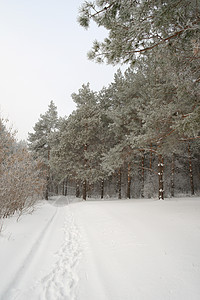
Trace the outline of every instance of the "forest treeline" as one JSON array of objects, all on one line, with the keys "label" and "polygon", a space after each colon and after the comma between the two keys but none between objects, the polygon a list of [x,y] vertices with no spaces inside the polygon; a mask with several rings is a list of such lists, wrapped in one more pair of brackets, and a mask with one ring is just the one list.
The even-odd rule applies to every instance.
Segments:
[{"label": "forest treeline", "polygon": [[29,134],[27,155],[32,155],[37,166],[39,164],[42,180],[45,176],[45,199],[54,193],[73,194],[84,199],[88,196],[109,197],[114,196],[131,198],[146,197],[156,197],[162,199],[176,195],[192,195],[199,193],[200,187],[200,69],[200,40],[199,36],[200,10],[200,2],[195,0],[140,1],[132,0],[109,1],[85,1],[80,9],[78,20],[81,26],[88,28],[91,20],[107,29],[108,37],[102,42],[95,41],[91,50],[88,54],[88,58],[100,63],[105,62],[111,64],[125,63],[128,67],[124,73],[118,70],[110,84],[99,91],[92,91],[89,83],[83,85],[78,92],[72,94],[72,98],[76,105],[76,109],[69,117],[59,118],[55,104],[52,100],[46,113],[41,115],[34,127],[33,132]]},{"label": "forest treeline", "polygon": [[29,134],[29,147],[36,157],[44,157],[48,173],[46,199],[49,191],[53,192],[60,183],[63,188],[63,193],[72,192],[78,196],[82,194],[84,200],[89,195],[110,196],[118,194],[118,197],[153,197],[157,194],[160,199],[177,194],[193,194],[199,191],[200,175],[199,165],[200,161],[199,151],[200,123],[200,67],[199,61],[200,55],[199,24],[200,18],[199,1],[143,1],[122,0],[118,1],[85,1],[80,9],[78,20],[81,26],[88,28],[91,20],[107,29],[108,37],[102,42],[94,41],[92,49],[88,54],[89,59],[113,64],[120,63],[130,64],[124,74],[119,70],[115,75],[112,83],[97,92],[90,89],[89,83],[82,86],[78,92],[71,95],[78,108],[68,117],[63,119],[58,119],[55,104],[51,102],[48,112],[42,116],[34,128],[34,133]]}]

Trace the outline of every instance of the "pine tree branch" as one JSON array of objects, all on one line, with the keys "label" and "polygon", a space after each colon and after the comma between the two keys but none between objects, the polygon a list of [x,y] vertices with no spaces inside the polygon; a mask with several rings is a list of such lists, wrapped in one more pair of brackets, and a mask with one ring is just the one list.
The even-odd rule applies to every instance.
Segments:
[{"label": "pine tree branch", "polygon": [[186,141],[195,140],[200,138],[200,136],[196,136],[198,137],[185,138],[181,139],[178,140],[181,141]]},{"label": "pine tree branch", "polygon": [[165,138],[171,135],[175,130],[176,129],[172,129],[172,130],[163,135],[159,135],[161,136],[157,138],[152,140],[151,138],[148,142],[147,140],[148,144],[149,142],[154,143],[154,142],[158,144]]},{"label": "pine tree branch", "polygon": [[95,17],[95,16],[100,14],[101,13],[105,11],[108,11],[106,10],[110,8],[115,4],[113,3],[109,5],[110,6],[105,7],[101,10],[96,12],[97,13],[92,14],[91,17]]},{"label": "pine tree branch", "polygon": [[150,148],[151,149],[142,148],[144,149],[139,149],[137,150],[141,151],[149,152],[157,154],[159,153],[155,150]]},{"label": "pine tree branch", "polygon": [[170,40],[171,39],[175,38],[175,37],[180,35],[181,34],[185,31],[189,29],[193,29],[192,28],[188,26],[182,29],[183,30],[178,31],[172,35],[167,37],[168,38],[163,39],[159,42],[149,47],[143,48],[145,49],[136,50],[125,52],[126,53],[141,53],[146,51],[151,50],[156,47],[165,42]]},{"label": "pine tree branch", "polygon": [[150,168],[138,166],[136,163],[133,164],[136,166],[137,166],[137,168],[144,170],[147,170],[157,175],[158,173],[152,169]]}]

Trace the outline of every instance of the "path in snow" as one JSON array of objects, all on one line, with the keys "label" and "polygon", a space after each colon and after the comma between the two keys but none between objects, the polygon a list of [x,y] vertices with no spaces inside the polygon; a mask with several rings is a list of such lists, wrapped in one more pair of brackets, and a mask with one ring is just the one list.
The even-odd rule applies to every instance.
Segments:
[{"label": "path in snow", "polygon": [[[149,200],[135,200],[88,201],[73,203],[72,199],[61,196],[55,201],[41,202],[41,206],[31,215],[23,216],[17,224],[12,217],[5,221],[5,229],[0,236],[0,300],[6,300],[160,300],[200,300],[200,198],[177,199],[161,201]],[[68,205],[67,200],[72,202]]]},{"label": "path in snow", "polygon": [[80,256],[80,249],[78,241],[79,241],[79,234],[73,220],[73,216],[71,214],[67,214],[64,225],[64,240],[59,251],[57,252],[58,259],[56,263],[53,268],[48,275],[43,278],[41,283],[43,288],[42,299],[54,300],[57,299],[74,300],[76,297],[76,287],[78,280],[77,274],[75,272],[75,268]]},{"label": "path in snow", "polygon": [[[46,223],[37,224],[32,228],[33,232],[33,237],[31,238],[32,231],[27,233],[27,245],[22,245],[15,251],[23,251],[23,256],[15,271],[10,275],[10,279],[1,296],[0,299],[7,300],[34,300],[38,299],[45,300],[53,300],[57,299],[62,300],[74,300],[77,282],[77,276],[75,270],[75,268],[80,256],[79,235],[72,216],[69,206],[67,206],[67,197],[60,196],[53,202],[50,210],[51,214],[46,214]],[[38,228],[40,229],[36,236],[34,231]],[[17,226],[21,223],[19,222],[16,226]],[[34,215],[29,217],[34,217]]]}]

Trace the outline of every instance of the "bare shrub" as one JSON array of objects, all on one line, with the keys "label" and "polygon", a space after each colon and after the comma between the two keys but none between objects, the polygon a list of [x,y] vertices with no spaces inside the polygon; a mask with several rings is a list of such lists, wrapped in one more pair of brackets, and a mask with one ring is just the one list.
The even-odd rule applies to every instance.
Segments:
[{"label": "bare shrub", "polygon": [[44,188],[46,184],[45,175],[42,169],[42,164],[38,161],[34,160],[31,155],[26,148],[22,148],[16,147],[16,143],[14,137],[5,127],[3,123],[2,119],[0,119],[0,219],[11,216],[16,212],[20,215],[26,212],[33,210],[34,206],[36,202],[44,193]]},{"label": "bare shrub", "polygon": [[1,180],[0,193],[0,217],[7,217],[17,212],[21,213],[33,207],[37,199],[42,196],[45,183],[44,177],[36,161],[34,161],[30,155],[27,150],[23,149],[22,151],[18,151],[7,158],[4,162],[1,167],[0,182]]}]

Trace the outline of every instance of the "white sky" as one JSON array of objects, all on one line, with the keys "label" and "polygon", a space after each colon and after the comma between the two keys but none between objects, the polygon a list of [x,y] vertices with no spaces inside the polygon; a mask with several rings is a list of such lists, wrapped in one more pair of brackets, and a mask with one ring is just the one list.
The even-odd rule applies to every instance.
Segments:
[{"label": "white sky", "polygon": [[103,86],[107,86],[113,79],[113,76],[119,66],[114,68],[113,66],[95,64],[87,59],[87,53],[90,49],[95,38],[102,40],[106,35],[107,32],[93,24],[91,28],[87,31],[81,27],[77,22],[78,9],[84,0],[0,0],[0,113],[4,118],[8,118],[18,132],[17,137],[20,139],[27,139],[27,133],[32,131],[32,128],[39,118],[41,114],[45,113],[51,100],[56,104],[60,116],[68,115],[76,108],[71,98],[71,94],[78,91],[82,84],[89,82],[93,90],[100,90]]}]

